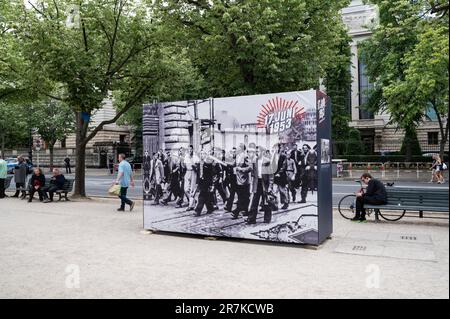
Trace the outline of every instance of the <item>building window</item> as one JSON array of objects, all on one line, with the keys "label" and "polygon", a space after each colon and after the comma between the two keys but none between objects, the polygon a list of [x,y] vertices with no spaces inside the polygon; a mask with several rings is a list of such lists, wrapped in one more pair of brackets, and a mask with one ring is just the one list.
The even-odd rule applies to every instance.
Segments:
[{"label": "building window", "polygon": [[63,138],[61,141],[61,148],[66,148],[66,138]]},{"label": "building window", "polygon": [[438,145],[439,143],[439,136],[438,132],[428,132],[428,145]]},{"label": "building window", "polygon": [[366,64],[362,55],[358,60],[358,74],[359,96],[359,113],[360,119],[374,119],[374,113],[364,109],[364,104],[368,103],[369,94],[369,90],[373,88],[373,84],[369,82],[369,79],[366,73]]},{"label": "building window", "polygon": [[120,143],[123,144],[125,143],[126,135],[120,135]]}]

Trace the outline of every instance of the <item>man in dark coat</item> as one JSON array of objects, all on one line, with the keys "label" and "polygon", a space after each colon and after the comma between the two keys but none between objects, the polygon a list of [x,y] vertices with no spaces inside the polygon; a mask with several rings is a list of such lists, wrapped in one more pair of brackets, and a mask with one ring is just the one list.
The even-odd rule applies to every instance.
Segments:
[{"label": "man in dark coat", "polygon": [[277,169],[275,173],[274,182],[278,187],[280,195],[280,201],[283,205],[281,209],[288,209],[289,205],[289,197],[287,185],[288,184],[287,175],[287,163],[286,159],[287,159],[286,153],[280,146],[278,156]]},{"label": "man in dark coat", "polygon": [[44,187],[42,190],[44,193],[45,198],[44,203],[54,202],[53,201],[54,193],[59,190],[63,190],[64,186],[66,180],[63,174],[61,174],[60,170],[54,167],[53,172],[53,176],[50,181],[50,184]]},{"label": "man in dark coat", "polygon": [[238,200],[236,209],[232,211],[233,215],[233,219],[238,219],[241,212],[244,216],[248,215],[248,211],[250,202],[250,174],[252,170],[252,166],[249,162],[249,157],[245,153],[241,153],[238,158],[236,164],[235,170],[236,180],[236,192],[238,196]]},{"label": "man in dark coat", "polygon": [[215,156],[215,152],[213,148],[212,150],[211,148],[210,155],[212,159],[213,173],[213,182],[214,190],[213,188],[214,209],[218,209],[217,205],[218,200],[217,199],[216,192],[218,192],[224,204],[226,204],[228,199],[227,198],[226,192],[223,183],[223,172],[222,168],[223,166],[218,161],[214,160]]},{"label": "man in dark coat", "polygon": [[195,208],[195,214],[194,216],[198,217],[200,216],[204,206],[206,206],[207,210],[207,214],[211,214],[214,210],[212,188],[213,190],[213,167],[212,162],[207,160],[207,156],[206,152],[202,150],[200,154],[200,162],[196,164],[197,180],[197,189],[199,192],[198,200],[197,204]]},{"label": "man in dark coat", "polygon": [[28,168],[27,164],[22,156],[18,156],[17,161],[18,159],[18,163],[15,167],[14,172],[14,177],[16,185],[16,192],[12,197],[18,198],[20,193],[22,193],[21,197],[22,199],[26,197],[26,191],[25,191]]},{"label": "man in dark coat", "polygon": [[236,175],[235,175],[234,171],[236,167],[237,161],[237,152],[235,147],[234,146],[231,153],[231,157],[232,158],[227,161],[226,173],[226,180],[225,184],[228,186],[229,190],[229,195],[225,210],[232,213],[232,209],[236,193],[237,185]]},{"label": "man in dark coat", "polygon": [[259,150],[257,150],[255,159],[252,164],[252,178],[253,182],[252,187],[253,196],[248,217],[247,224],[255,224],[258,212],[259,203],[262,198],[263,204],[267,204],[267,193],[271,192],[273,185],[273,175],[271,165],[270,151],[266,151],[266,152],[262,157]]},{"label": "man in dark coat", "polygon": [[303,154],[302,152],[301,160],[299,166],[298,174],[300,175],[301,189],[301,199],[300,203],[306,203],[307,194],[309,189],[312,184],[311,176],[314,172],[313,171],[316,164],[317,166],[317,156],[314,157],[310,152],[311,148],[308,144],[304,144],[302,147]]},{"label": "man in dark coat", "polygon": [[70,156],[66,156],[66,158],[64,159],[66,171],[66,174],[71,174],[71,163],[70,163],[71,161],[69,157]]},{"label": "man in dark coat", "polygon": [[366,212],[363,204],[379,205],[383,205],[387,203],[387,195],[386,190],[384,184],[380,181],[373,178],[369,173],[365,173],[361,176],[361,180],[364,184],[368,185],[366,191],[363,193],[357,193],[356,206],[356,212],[355,216],[351,221],[362,222],[366,222],[366,217],[365,219]]}]

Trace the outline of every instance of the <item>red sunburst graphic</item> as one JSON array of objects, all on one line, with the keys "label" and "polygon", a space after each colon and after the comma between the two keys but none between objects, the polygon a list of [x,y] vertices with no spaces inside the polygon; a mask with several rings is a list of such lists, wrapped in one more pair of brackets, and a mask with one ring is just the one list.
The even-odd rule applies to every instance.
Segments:
[{"label": "red sunburst graphic", "polygon": [[291,108],[293,109],[293,119],[299,119],[303,118],[305,114],[305,108],[298,104],[298,101],[292,100],[287,100],[279,97],[275,97],[267,102],[266,105],[262,105],[262,108],[257,118],[257,128],[265,128],[266,126],[265,120],[267,115],[274,113],[281,112],[287,110]]}]

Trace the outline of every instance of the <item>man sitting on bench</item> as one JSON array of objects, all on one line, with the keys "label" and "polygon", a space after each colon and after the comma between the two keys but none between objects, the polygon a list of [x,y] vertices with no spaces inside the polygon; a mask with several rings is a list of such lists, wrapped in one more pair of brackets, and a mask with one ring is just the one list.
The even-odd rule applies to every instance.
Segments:
[{"label": "man sitting on bench", "polygon": [[[63,174],[61,174],[60,170],[56,168],[54,169],[53,170],[53,176],[50,181],[49,185],[44,187],[43,189],[46,198],[44,202],[45,203],[53,202],[53,197],[55,192],[64,188],[64,185],[66,180]],[[48,195],[46,193],[48,192],[50,199],[48,199]]]},{"label": "man sitting on bench", "polygon": [[360,192],[356,194],[356,212],[355,216],[351,221],[362,222],[366,222],[366,217],[365,219],[366,212],[363,204],[378,205],[383,205],[387,203],[387,195],[385,187],[383,183],[378,180],[373,178],[369,173],[365,173],[361,176],[361,180],[364,184],[368,185],[366,190],[364,193]]}]

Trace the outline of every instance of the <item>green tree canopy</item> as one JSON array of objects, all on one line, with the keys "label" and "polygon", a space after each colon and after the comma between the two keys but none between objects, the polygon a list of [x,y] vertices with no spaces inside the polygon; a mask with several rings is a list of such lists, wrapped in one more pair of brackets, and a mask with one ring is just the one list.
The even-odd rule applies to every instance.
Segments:
[{"label": "green tree canopy", "polygon": [[328,2],[320,0],[282,0],[278,1],[260,0],[246,0],[242,1],[220,0],[213,1],[199,0],[182,1],[178,0],[155,0],[159,10],[158,18],[166,22],[168,38],[175,42],[184,42],[194,63],[204,76],[208,87],[207,94],[211,96],[219,96],[252,94],[318,88],[319,78],[325,76],[326,67],[335,62],[335,44],[341,41],[340,33],[344,28],[339,11],[350,2],[346,0],[341,0]]},{"label": "green tree canopy", "polygon": [[373,111],[388,111],[391,117],[391,121],[404,129],[418,126],[425,118],[430,107],[436,112],[440,128],[440,147],[442,155],[448,139],[449,126],[448,107],[448,70],[449,66],[448,5],[441,1],[430,1],[422,0],[418,1],[400,0],[387,1],[381,0],[370,1],[379,6],[380,14],[380,25],[374,32],[373,36],[361,45],[361,51],[367,63],[367,72],[375,86],[371,94],[367,107]]},{"label": "green tree canopy", "polygon": [[[141,1],[112,0],[90,1],[81,1],[76,4],[69,0],[52,1],[43,0],[38,2],[29,2],[29,6],[21,6],[22,13],[16,16],[15,24],[24,58],[32,64],[35,82],[52,84],[52,91],[44,90],[40,93],[67,104],[75,114],[77,157],[75,195],[85,196],[85,153],[87,144],[104,126],[115,122],[134,106],[138,106],[150,96],[155,96],[159,90],[170,91],[173,83],[185,73],[195,73],[187,69],[190,65],[181,63],[184,53],[161,45],[161,35],[159,31],[159,24],[152,21],[152,10]],[[101,108],[104,99],[114,97],[117,115],[113,118],[102,122],[94,127],[90,126],[90,118],[97,109]],[[56,96],[49,94],[56,89],[63,94]]]}]

